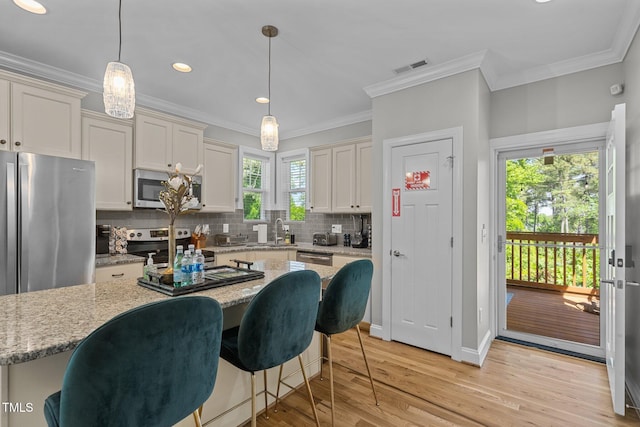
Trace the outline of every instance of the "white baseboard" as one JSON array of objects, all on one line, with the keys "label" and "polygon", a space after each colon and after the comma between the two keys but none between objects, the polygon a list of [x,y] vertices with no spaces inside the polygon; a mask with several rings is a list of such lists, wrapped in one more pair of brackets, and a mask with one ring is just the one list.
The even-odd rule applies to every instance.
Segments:
[{"label": "white baseboard", "polygon": [[478,349],[474,349],[465,347],[462,347],[462,354],[461,361],[470,364],[481,367],[488,353],[492,339],[492,334],[490,330],[486,332],[486,333],[482,340]]},{"label": "white baseboard", "polygon": [[371,324],[370,326],[369,335],[376,338],[383,339],[382,326],[380,325]]}]

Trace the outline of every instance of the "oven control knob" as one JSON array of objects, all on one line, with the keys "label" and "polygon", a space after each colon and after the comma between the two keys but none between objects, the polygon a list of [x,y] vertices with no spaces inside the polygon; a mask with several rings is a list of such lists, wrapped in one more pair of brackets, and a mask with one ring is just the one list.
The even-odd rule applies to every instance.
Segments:
[{"label": "oven control knob", "polygon": [[141,231],[140,233],[139,231],[137,234],[137,237],[141,237],[142,235]]},{"label": "oven control knob", "polygon": [[131,238],[135,237],[135,234],[134,233],[130,233],[129,236]]}]

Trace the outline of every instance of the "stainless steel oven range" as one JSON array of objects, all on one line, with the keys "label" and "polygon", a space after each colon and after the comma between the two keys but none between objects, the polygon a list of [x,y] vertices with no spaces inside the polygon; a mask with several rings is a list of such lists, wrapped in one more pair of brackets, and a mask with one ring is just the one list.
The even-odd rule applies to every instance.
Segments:
[{"label": "stainless steel oven range", "polygon": [[[136,229],[128,229],[127,240],[127,253],[147,258],[149,253],[153,253],[154,264],[160,268],[164,268],[168,267],[168,228],[140,228]],[[182,245],[186,251],[190,243],[191,231],[187,228],[176,228],[176,245]],[[215,253],[212,251],[202,250],[205,260],[205,269],[213,267],[215,260]]]}]

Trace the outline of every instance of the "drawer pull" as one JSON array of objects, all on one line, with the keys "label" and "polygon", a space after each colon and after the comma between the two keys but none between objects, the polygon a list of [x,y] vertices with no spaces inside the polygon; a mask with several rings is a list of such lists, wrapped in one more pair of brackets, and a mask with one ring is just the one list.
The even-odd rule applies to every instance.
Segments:
[{"label": "drawer pull", "polygon": [[119,273],[117,274],[112,274],[112,277],[115,278],[119,278],[124,276],[124,273]]}]

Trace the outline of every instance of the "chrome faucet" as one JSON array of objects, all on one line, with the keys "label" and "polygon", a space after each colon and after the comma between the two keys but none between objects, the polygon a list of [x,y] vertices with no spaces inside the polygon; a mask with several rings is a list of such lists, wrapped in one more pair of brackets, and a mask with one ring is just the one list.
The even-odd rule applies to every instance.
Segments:
[{"label": "chrome faucet", "polygon": [[282,228],[284,228],[284,224],[282,219],[281,218],[277,218],[275,221],[274,232],[274,242],[277,246],[280,240],[283,240],[283,237],[278,237],[278,222],[280,222]]}]

